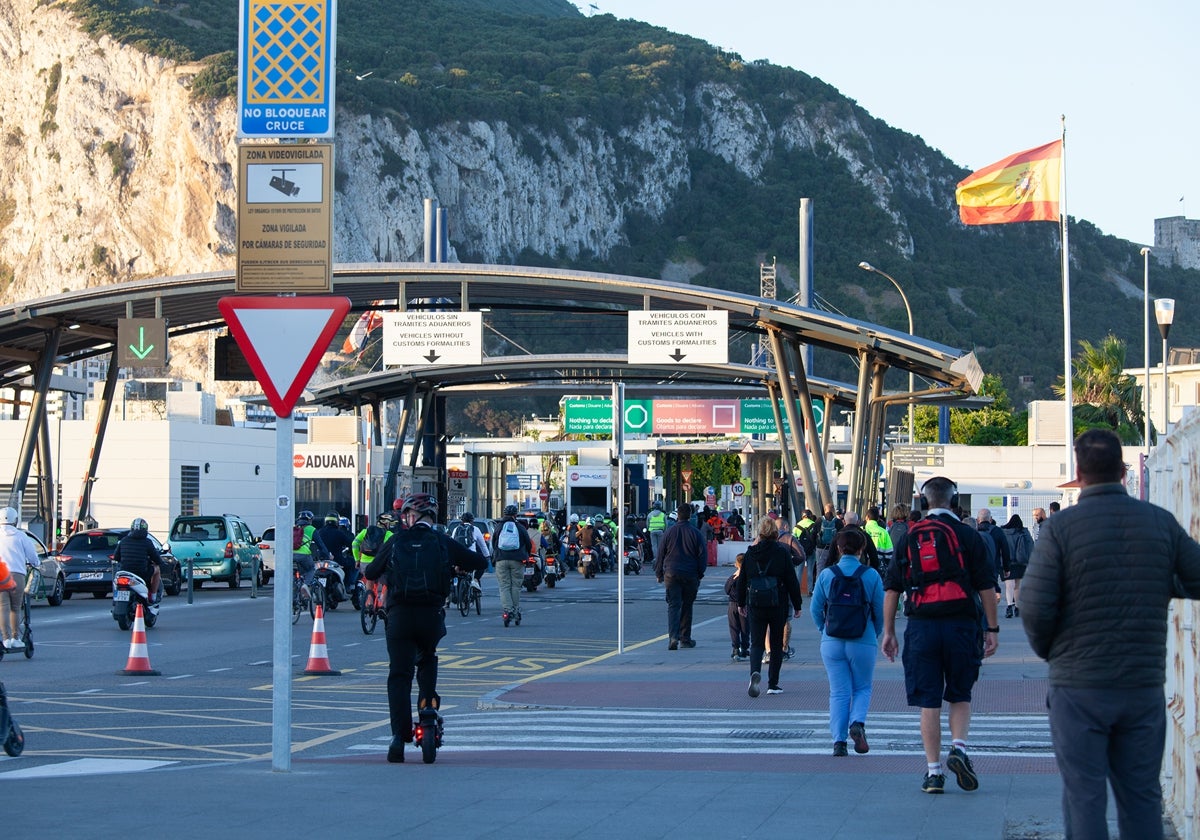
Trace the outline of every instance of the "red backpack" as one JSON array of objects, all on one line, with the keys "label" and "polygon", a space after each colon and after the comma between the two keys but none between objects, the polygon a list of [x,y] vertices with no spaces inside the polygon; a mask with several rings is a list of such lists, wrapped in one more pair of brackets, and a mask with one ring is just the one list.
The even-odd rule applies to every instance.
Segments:
[{"label": "red backpack", "polygon": [[903,560],[906,591],[905,614],[932,617],[960,614],[967,603],[973,601],[963,550],[955,532],[949,524],[928,516],[909,526],[906,556]]}]

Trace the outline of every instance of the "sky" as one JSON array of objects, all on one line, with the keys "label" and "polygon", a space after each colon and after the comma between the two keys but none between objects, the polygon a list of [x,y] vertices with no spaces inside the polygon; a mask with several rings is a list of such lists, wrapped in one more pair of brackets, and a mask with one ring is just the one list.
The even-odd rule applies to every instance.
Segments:
[{"label": "sky", "polygon": [[645,21],[737,53],[746,61],[760,59],[801,70],[828,83],[887,124],[918,136],[960,166],[974,171],[1011,154],[1059,139],[1066,118],[1066,205],[1069,215],[1089,221],[1106,233],[1141,244],[1152,244],[1154,218],[1200,215],[1200,0],[1039,0],[1008,0],[1002,3],[957,0],[586,0],[575,3],[583,10]]}]

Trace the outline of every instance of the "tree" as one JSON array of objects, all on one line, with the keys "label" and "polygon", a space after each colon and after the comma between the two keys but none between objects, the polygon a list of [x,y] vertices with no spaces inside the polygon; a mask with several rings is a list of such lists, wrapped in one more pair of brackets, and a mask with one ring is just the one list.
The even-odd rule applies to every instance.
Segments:
[{"label": "tree", "polygon": [[[950,442],[972,445],[989,446],[1018,445],[1025,436],[1024,423],[1025,413],[1014,413],[1011,402],[1000,376],[995,374],[985,374],[980,389],[980,395],[992,398],[992,404],[980,409],[950,408]],[[930,442],[937,440],[939,408],[932,406],[918,406],[914,414],[914,428],[916,440]]]},{"label": "tree", "polygon": [[[1143,443],[1144,415],[1142,408],[1142,392],[1133,376],[1123,373],[1126,363],[1126,344],[1110,332],[1097,345],[1082,339],[1079,343],[1080,351],[1072,362],[1072,397],[1074,404],[1074,432],[1078,434],[1091,428],[1105,428],[1114,430],[1124,443],[1132,445]],[[1053,389],[1060,397],[1066,396],[1061,376]]]}]

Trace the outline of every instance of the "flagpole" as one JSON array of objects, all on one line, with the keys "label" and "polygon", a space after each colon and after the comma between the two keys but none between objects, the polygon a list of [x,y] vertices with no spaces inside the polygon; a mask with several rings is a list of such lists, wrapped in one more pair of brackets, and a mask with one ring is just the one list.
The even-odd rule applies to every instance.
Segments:
[{"label": "flagpole", "polygon": [[1064,370],[1065,458],[1066,480],[1071,482],[1075,477],[1073,458],[1073,391],[1069,264],[1067,198],[1066,189],[1066,162],[1065,115],[1062,115],[1062,145],[1060,179],[1060,210],[1063,314],[1064,332]]}]

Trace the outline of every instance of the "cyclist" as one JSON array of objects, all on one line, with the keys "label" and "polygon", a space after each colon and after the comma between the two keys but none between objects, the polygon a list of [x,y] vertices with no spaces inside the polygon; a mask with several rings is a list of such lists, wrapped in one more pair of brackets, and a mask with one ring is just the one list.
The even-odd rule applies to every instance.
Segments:
[{"label": "cyclist", "polygon": [[352,555],[352,549],[353,537],[339,526],[339,515],[335,510],[326,514],[324,521],[324,526],[316,533],[329,554],[343,569],[344,586],[347,593],[352,591],[357,578],[356,564]]},{"label": "cyclist", "polygon": [[132,521],[129,532],[119,541],[112,556],[119,570],[128,571],[140,577],[146,582],[151,603],[156,604],[161,601],[161,555],[148,538],[148,522],[139,516]]},{"label": "cyclist", "polygon": [[[415,669],[418,688],[418,710],[440,709],[440,698],[436,691],[437,671],[437,644],[446,633],[444,605],[455,568],[470,572],[487,566],[483,557],[433,529],[438,510],[436,501],[427,494],[421,493],[408,497],[402,504],[401,513],[409,526],[387,542],[363,573],[367,580],[375,581],[387,574],[388,583],[386,633],[389,662],[387,687],[392,739],[387,756],[389,763],[404,762],[404,744],[413,742],[411,694]],[[429,575],[431,557],[438,574]]]},{"label": "cyclist", "polygon": [[315,579],[315,565],[313,548],[315,543],[317,557],[327,553],[314,525],[313,527],[314,514],[308,510],[302,510],[298,515],[295,527],[300,530],[298,535],[294,528],[293,546],[297,541],[299,535],[299,547],[293,548],[293,556],[296,567],[301,572],[301,589],[305,597],[309,596],[311,586]]}]

